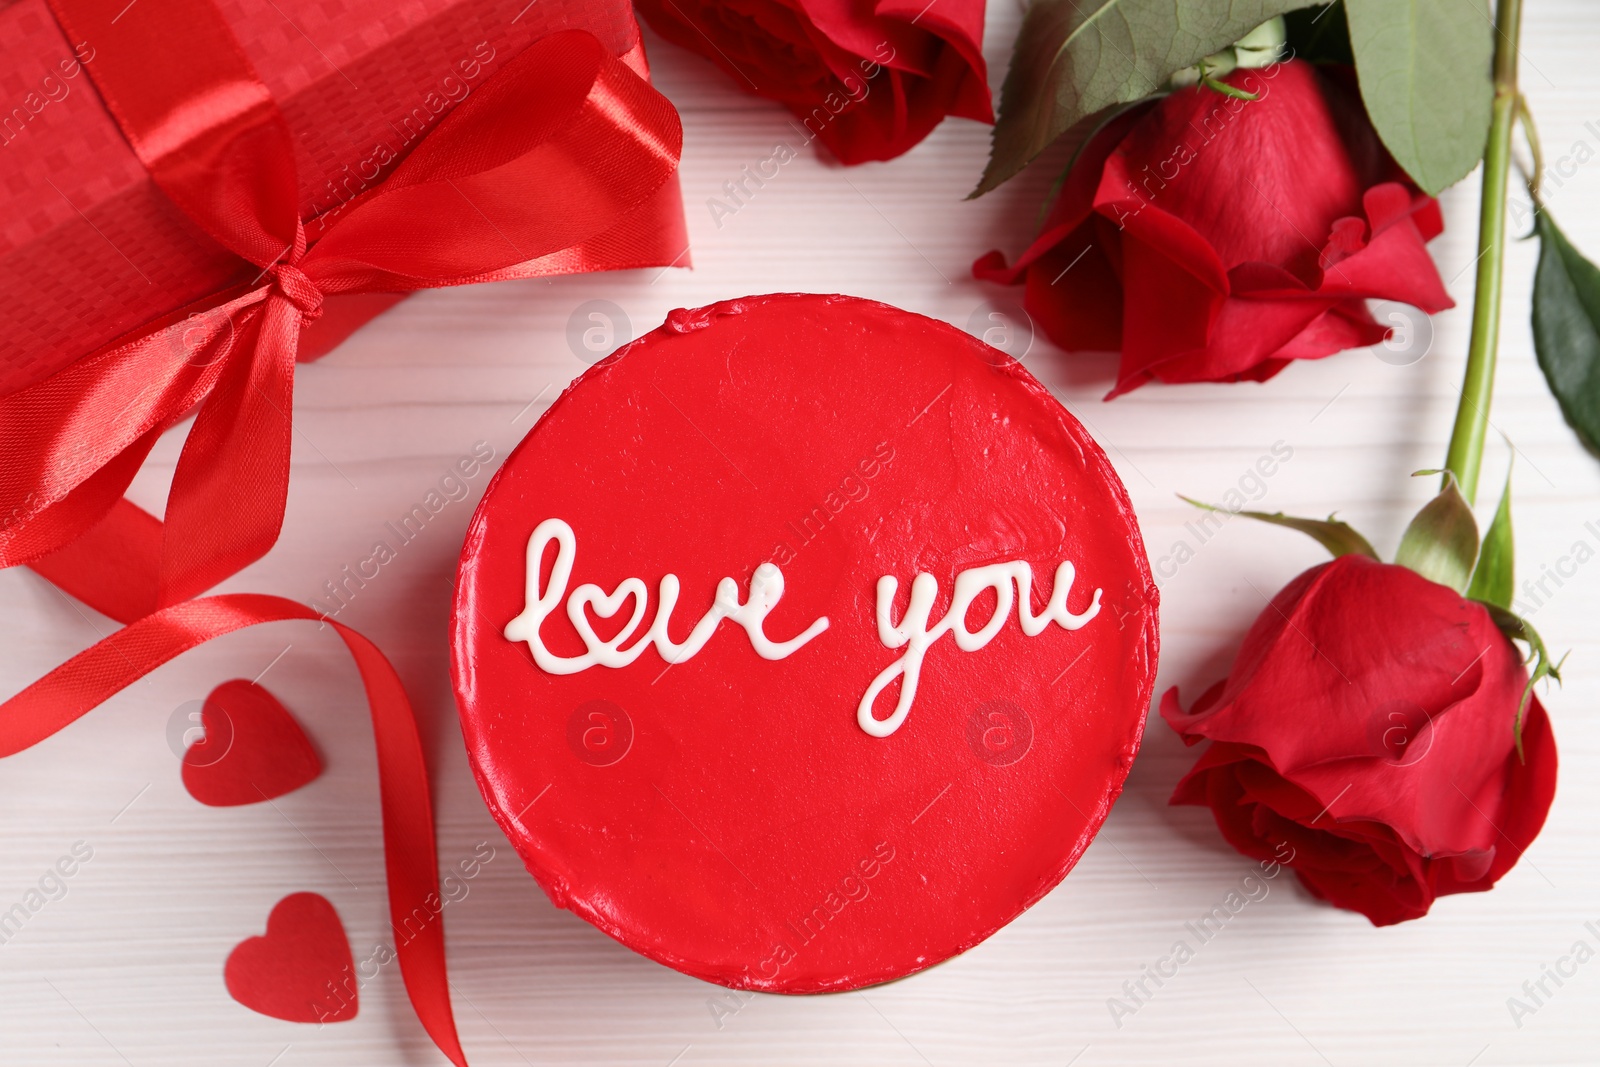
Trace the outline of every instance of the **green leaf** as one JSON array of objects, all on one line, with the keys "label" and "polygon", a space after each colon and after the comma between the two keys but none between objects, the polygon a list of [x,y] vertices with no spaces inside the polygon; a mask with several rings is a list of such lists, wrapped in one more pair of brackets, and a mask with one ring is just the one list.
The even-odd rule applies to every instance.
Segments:
[{"label": "green leaf", "polygon": [[1307,0],[1105,0],[1034,0],[1026,13],[1004,85],[989,163],[973,195],[985,193],[1012,177],[1058,137],[1070,129],[1084,137],[1098,124],[1092,120],[1108,109],[1162,92],[1170,76],[1248,35],[1257,26],[1289,10],[1308,6]]},{"label": "green leaf", "polygon": [[1526,619],[1507,609],[1491,603],[1484,603],[1491,618],[1508,639],[1522,641],[1530,647],[1525,662],[1530,664],[1529,680],[1524,688],[1514,722],[1514,738],[1519,760],[1523,758],[1522,732],[1524,714],[1536,683],[1546,678],[1561,682],[1560,669],[1566,658],[1552,663],[1546,646],[1542,638]]},{"label": "green leaf", "polygon": [[1534,283],[1532,324],[1536,354],[1547,381],[1568,423],[1589,451],[1600,453],[1600,270],[1573,247],[1545,209],[1537,211],[1535,225],[1542,246]]},{"label": "green leaf", "polygon": [[1287,516],[1280,512],[1268,513],[1247,510],[1235,512],[1197,501],[1179,494],[1179,498],[1192,505],[1208,511],[1239,515],[1259,521],[1296,530],[1312,537],[1336,558],[1348,554],[1362,554],[1377,560],[1377,554],[1368,541],[1352,527],[1330,515],[1327,520],[1320,520]]},{"label": "green leaf", "polygon": [[1493,94],[1492,65],[1495,32],[1485,0],[1344,0],[1363,103],[1387,149],[1423,190],[1434,195],[1468,174],[1482,157],[1490,123]]},{"label": "green leaf", "polygon": [[1498,506],[1484,539],[1467,593],[1469,598],[1509,610],[1514,596],[1514,543],[1511,514],[1511,472],[1508,468],[1505,486]]},{"label": "green leaf", "polygon": [[[1451,587],[1460,593],[1465,591],[1478,553],[1478,530],[1470,508],[1460,494],[1454,476],[1449,476],[1442,491],[1418,512],[1403,535],[1394,561],[1437,583]],[[1436,471],[1422,471],[1419,475],[1440,473]]]}]

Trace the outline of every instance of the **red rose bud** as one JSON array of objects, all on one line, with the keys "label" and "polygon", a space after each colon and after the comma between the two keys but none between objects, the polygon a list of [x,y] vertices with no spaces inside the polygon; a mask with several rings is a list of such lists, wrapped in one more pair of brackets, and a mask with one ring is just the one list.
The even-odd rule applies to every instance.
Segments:
[{"label": "red rose bud", "polygon": [[1185,713],[1174,688],[1164,696],[1160,713],[1187,743],[1213,742],[1175,790],[1171,803],[1210,806],[1224,838],[1251,859],[1285,861],[1314,895],[1385,926],[1423,916],[1439,895],[1487,890],[1516,863],[1544,823],[1557,783],[1557,753],[1546,712],[1533,697],[1522,717],[1523,760],[1515,752],[1514,725],[1528,676],[1515,647],[1496,627],[1484,606],[1402,567],[1351,554],[1306,571],[1282,590],[1249,630],[1228,678],[1210,689]]},{"label": "red rose bud", "polygon": [[1025,306],[1055,343],[1068,350],[1121,350],[1121,367],[1110,398],[1154,379],[1166,382],[1267,380],[1294,359],[1311,359],[1384,341],[1388,331],[1366,309],[1367,298],[1404,302],[1430,313],[1454,306],[1424,245],[1444,228],[1437,202],[1420,192],[1384,150],[1367,117],[1349,69],[1291,61],[1256,70],[1237,70],[1221,81],[1258,99],[1236,99],[1204,86],[1186,88],[1121,115],[1094,136],[1071,169],[1041,235],[1012,268],[994,251],[975,262],[973,275],[1010,284],[1026,279]]},{"label": "red rose bud", "polygon": [[637,0],[636,9],[661,36],[718,64],[746,90],[784,104],[796,116],[802,141],[819,140],[846,165],[895,158],[920,142],[947,115],[994,122],[981,49],[984,12],[983,0],[949,0],[930,6],[923,0],[881,0],[863,5],[826,0],[729,0]]}]

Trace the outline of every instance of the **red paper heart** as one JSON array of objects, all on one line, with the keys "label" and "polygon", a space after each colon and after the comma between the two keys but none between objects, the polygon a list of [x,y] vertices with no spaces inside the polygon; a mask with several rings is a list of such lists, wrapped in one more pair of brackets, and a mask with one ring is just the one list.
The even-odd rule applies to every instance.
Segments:
[{"label": "red paper heart", "polygon": [[182,778],[188,792],[201,803],[212,806],[233,806],[254,803],[284,795],[314,780],[322,769],[319,757],[298,722],[268,690],[249,680],[235,679],[217,686],[208,696],[202,710],[203,737],[188,748],[183,759]]},{"label": "red paper heart", "polygon": [[270,911],[265,935],[250,937],[237,945],[226,960],[224,977],[228,992],[237,1002],[263,1015],[294,1022],[336,1022],[354,1018],[358,1011],[358,993],[352,956],[344,928],[334,906],[318,893],[302,892],[286,896]]}]

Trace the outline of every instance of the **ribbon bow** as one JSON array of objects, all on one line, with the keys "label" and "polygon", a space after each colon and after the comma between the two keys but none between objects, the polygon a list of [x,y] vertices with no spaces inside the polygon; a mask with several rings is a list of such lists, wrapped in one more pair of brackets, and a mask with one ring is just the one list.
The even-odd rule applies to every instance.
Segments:
[{"label": "ribbon bow", "polygon": [[[612,233],[619,220],[651,199],[677,170],[682,130],[672,105],[588,33],[572,30],[549,34],[509,62],[441,121],[383,182],[311,222],[313,241],[299,218],[294,146],[287,123],[211,0],[185,0],[122,10],[121,0],[50,0],[69,39],[96,41],[95,84],[135,151],[163,191],[214,239],[246,261],[251,280],[147,327],[0,401],[0,432],[13,445],[0,453],[0,566],[29,565],[101,611],[125,622],[196,596],[263,555],[278,538],[287,493],[294,360],[301,328],[318,315],[325,294],[408,291],[491,279],[508,268],[548,259],[550,270],[604,269],[634,262]],[[173,477],[163,524],[121,496],[158,436],[201,404]]]}]

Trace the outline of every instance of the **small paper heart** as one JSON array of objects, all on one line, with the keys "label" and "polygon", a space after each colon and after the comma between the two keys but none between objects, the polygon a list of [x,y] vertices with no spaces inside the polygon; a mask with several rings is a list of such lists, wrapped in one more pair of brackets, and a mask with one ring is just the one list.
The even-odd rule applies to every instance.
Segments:
[{"label": "small paper heart", "polygon": [[224,978],[229,995],[242,1005],[261,1014],[288,1021],[308,1023],[345,1021],[357,1017],[359,996],[351,951],[342,922],[332,904],[318,893],[302,892],[286,896],[275,905],[267,920],[265,935],[247,938],[233,949],[225,964]]},{"label": "small paper heart", "polygon": [[204,736],[189,747],[184,754],[181,775],[187,791],[198,801],[209,806],[233,806],[254,803],[284,795],[314,780],[322,770],[319,757],[298,722],[268,690],[249,680],[235,679],[217,686],[207,697],[200,715]]}]

